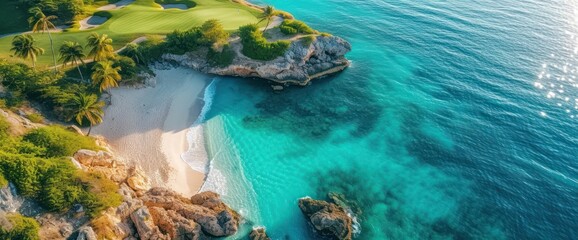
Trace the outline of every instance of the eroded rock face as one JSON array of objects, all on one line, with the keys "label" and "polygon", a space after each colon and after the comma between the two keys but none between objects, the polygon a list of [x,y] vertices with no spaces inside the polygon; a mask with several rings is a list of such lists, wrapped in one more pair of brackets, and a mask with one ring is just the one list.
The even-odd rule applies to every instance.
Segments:
[{"label": "eroded rock face", "polygon": [[97,237],[94,231],[91,227],[86,226],[79,228],[78,238],[77,236],[76,240],[97,240]]},{"label": "eroded rock face", "polygon": [[164,209],[168,212],[174,212],[186,219],[192,220],[201,226],[203,232],[211,236],[219,237],[232,235],[237,232],[239,224],[239,215],[227,206],[222,203],[218,194],[210,192],[201,193],[192,197],[192,200],[187,199],[170,190],[162,188],[152,188],[141,198],[146,206],[151,208],[155,207]]},{"label": "eroded rock face", "polygon": [[299,200],[299,207],[308,220],[319,233],[325,235],[329,236],[335,239],[351,239],[353,231],[353,224],[352,220],[343,207],[337,205],[326,201],[316,200],[309,198],[303,198]]},{"label": "eroded rock face", "polygon": [[166,235],[162,234],[159,229],[155,224],[153,219],[147,207],[143,206],[138,209],[129,215],[135,226],[139,235],[140,239],[144,240],[153,239],[157,240],[164,239],[171,239]]},{"label": "eroded rock face", "polygon": [[110,179],[118,183],[124,182],[128,177],[129,172],[131,169],[122,161],[118,159],[110,153],[105,151],[99,151],[97,152],[90,150],[83,149],[78,151],[74,154],[73,159],[80,163],[81,167],[85,170],[102,173]]},{"label": "eroded rock face", "polygon": [[[183,55],[166,54],[162,56],[164,59],[177,61],[182,65],[187,66],[202,72],[220,75],[247,77],[254,77],[266,79],[281,83],[300,85],[306,85],[310,80],[343,70],[349,65],[349,61],[345,58],[345,54],[351,50],[351,45],[346,41],[341,38],[333,36],[318,36],[309,44],[305,44],[304,40],[293,41],[284,55],[273,60],[269,61],[264,61],[254,60],[244,56],[238,51],[231,65],[224,67],[215,67],[210,65],[207,61],[204,53],[201,51],[194,52]],[[232,49],[241,49],[242,45],[238,42],[231,42]]]}]

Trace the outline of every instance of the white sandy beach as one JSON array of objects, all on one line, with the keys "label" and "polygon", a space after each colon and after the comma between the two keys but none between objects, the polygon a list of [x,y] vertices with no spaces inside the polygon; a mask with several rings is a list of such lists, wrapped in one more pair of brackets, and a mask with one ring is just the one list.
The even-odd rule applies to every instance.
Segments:
[{"label": "white sandy beach", "polygon": [[205,177],[203,173],[194,170],[180,157],[188,148],[186,133],[198,116],[203,106],[202,93],[209,80],[208,76],[188,69],[177,68],[168,70],[155,70],[156,75],[156,86],[138,89],[123,87],[111,90],[112,98],[112,104],[106,108],[104,122],[93,129],[94,133],[106,137],[109,142],[117,153],[131,163],[141,166],[151,179],[153,186],[162,186],[170,188],[187,196],[195,194],[201,187]]}]

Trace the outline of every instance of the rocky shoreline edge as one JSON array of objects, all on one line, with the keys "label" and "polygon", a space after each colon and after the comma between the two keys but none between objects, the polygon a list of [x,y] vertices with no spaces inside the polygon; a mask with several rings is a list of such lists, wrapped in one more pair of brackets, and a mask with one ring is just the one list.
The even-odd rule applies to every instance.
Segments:
[{"label": "rocky shoreline edge", "polygon": [[290,46],[283,55],[272,60],[268,61],[254,60],[243,55],[240,50],[243,46],[239,40],[234,40],[229,43],[235,51],[235,55],[231,64],[224,66],[212,66],[206,58],[208,49],[201,49],[181,55],[171,54],[166,54],[162,55],[163,60],[168,61],[173,61],[179,64],[204,73],[226,76],[266,79],[282,85],[295,85],[304,86],[309,84],[311,80],[319,78],[342,71],[350,65],[350,61],[345,58],[345,54],[351,51],[351,44],[340,37],[323,35],[317,35],[309,43],[307,39],[299,38],[292,40]]},{"label": "rocky shoreline edge", "polygon": [[[40,226],[39,234],[42,239],[72,239],[81,240],[116,239],[120,240],[151,239],[211,239],[231,236],[237,233],[241,224],[246,223],[242,216],[223,202],[218,194],[210,191],[199,193],[187,198],[169,189],[160,187],[151,187],[150,180],[138,166],[129,166],[122,158],[115,156],[103,138],[97,137],[96,142],[103,150],[97,151],[81,149],[68,159],[79,169],[99,174],[118,184],[122,202],[118,207],[110,208],[94,219],[90,219],[85,213],[83,206],[77,205],[65,213],[51,213],[43,210],[33,202],[18,196],[13,186],[0,189],[0,212],[17,212],[36,219]],[[333,200],[325,201],[302,198],[298,204],[306,219],[311,225],[313,230],[324,236],[334,239],[351,239],[353,231],[351,218],[346,209]],[[247,236],[238,236],[254,240],[267,240],[271,239],[267,234],[264,227],[255,227]],[[71,130],[80,132],[79,128],[71,127]]]}]

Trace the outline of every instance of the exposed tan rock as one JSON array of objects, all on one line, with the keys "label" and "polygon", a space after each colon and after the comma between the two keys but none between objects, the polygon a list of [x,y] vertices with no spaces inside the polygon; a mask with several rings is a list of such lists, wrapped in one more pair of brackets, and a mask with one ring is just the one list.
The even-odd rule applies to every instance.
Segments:
[{"label": "exposed tan rock", "polygon": [[252,240],[271,240],[266,233],[266,231],[264,228],[260,227],[258,228],[254,228],[251,232],[249,236],[249,239]]},{"label": "exposed tan rock", "polygon": [[316,200],[309,198],[303,198],[299,200],[299,206],[301,210],[313,226],[319,233],[341,240],[348,240],[352,238],[353,228],[352,220],[343,207],[337,205],[326,201]]},{"label": "exposed tan rock", "polygon": [[91,227],[86,226],[79,228],[78,237],[77,236],[76,240],[97,240],[97,237],[94,231]]},{"label": "exposed tan rock", "polygon": [[143,193],[151,188],[151,186],[150,182],[148,178],[143,171],[139,168],[134,168],[136,169],[132,170],[129,176],[126,181],[128,185],[129,186],[135,191],[138,193]]},{"label": "exposed tan rock", "polygon": [[145,240],[150,240],[170,239],[170,237],[161,233],[159,229],[155,224],[153,219],[147,207],[143,206],[138,209],[129,215],[134,224],[136,228],[139,235],[140,239]]},{"label": "exposed tan rock", "polygon": [[120,160],[115,156],[108,152],[104,151],[100,151],[96,152],[91,150],[81,149],[74,154],[73,158],[82,165],[83,169],[85,169],[89,171],[101,173],[110,179],[118,183],[124,182],[128,177],[129,171],[131,171],[124,162]]},{"label": "exposed tan rock", "polygon": [[152,207],[150,211],[153,217],[155,223],[163,233],[167,234],[171,239],[194,240],[201,239],[203,236],[201,229],[201,226],[192,220],[187,219],[180,215],[176,212],[172,210],[166,210],[162,208]]},{"label": "exposed tan rock", "polygon": [[238,230],[239,220],[239,215],[235,212],[223,204],[219,198],[219,195],[214,193],[201,193],[200,196],[193,196],[194,202],[183,197],[170,190],[161,188],[152,188],[141,198],[146,206],[163,208],[166,210],[172,210],[185,218],[193,220],[200,225],[203,232],[215,237],[228,236],[233,235]]}]

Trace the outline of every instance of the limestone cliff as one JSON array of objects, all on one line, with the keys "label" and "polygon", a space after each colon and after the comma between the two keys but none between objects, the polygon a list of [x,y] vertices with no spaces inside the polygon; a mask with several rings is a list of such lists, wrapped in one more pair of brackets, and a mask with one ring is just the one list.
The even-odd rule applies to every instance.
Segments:
[{"label": "limestone cliff", "polygon": [[284,55],[273,60],[269,61],[262,61],[251,59],[243,55],[240,50],[243,47],[239,40],[234,40],[230,42],[232,48],[236,53],[234,58],[232,64],[224,67],[212,66],[207,62],[206,55],[206,50],[200,50],[182,55],[166,54],[162,56],[166,60],[173,60],[182,65],[187,66],[199,71],[212,74],[232,76],[261,78],[285,84],[304,85],[308,84],[310,80],[343,70],[349,65],[349,61],[345,58],[345,54],[351,50],[351,45],[346,41],[339,37],[318,35],[309,44],[305,38],[298,38],[293,40],[289,48]]}]

